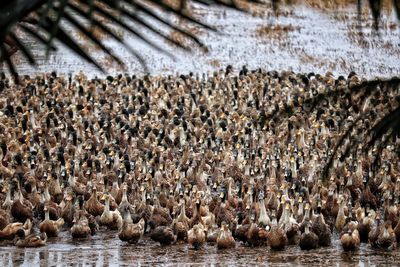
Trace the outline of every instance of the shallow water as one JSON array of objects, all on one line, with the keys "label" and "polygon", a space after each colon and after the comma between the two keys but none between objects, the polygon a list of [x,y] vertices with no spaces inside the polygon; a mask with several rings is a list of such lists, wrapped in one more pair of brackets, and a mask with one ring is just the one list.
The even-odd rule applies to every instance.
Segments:
[{"label": "shallow water", "polygon": [[364,243],[359,250],[354,252],[343,252],[337,239],[331,247],[318,249],[310,251],[302,251],[296,246],[289,246],[283,251],[273,251],[265,247],[253,248],[245,247],[238,242],[235,249],[219,251],[215,246],[208,245],[197,251],[190,248],[186,244],[161,247],[160,245],[146,238],[136,245],[127,244],[119,240],[116,232],[101,233],[86,240],[73,240],[68,232],[62,232],[58,238],[49,239],[47,246],[38,248],[16,248],[10,244],[3,244],[0,254],[0,266],[30,266],[34,265],[49,266],[97,266],[168,265],[207,265],[230,266],[248,266],[252,265],[275,266],[320,266],[324,265],[335,266],[374,266],[387,265],[392,266],[397,265],[400,260],[400,251],[392,251],[374,250]]},{"label": "shallow water", "polygon": [[[269,70],[292,70],[296,72],[313,72],[325,74],[328,70],[337,75],[347,75],[351,70],[364,77],[384,76],[389,77],[400,74],[400,28],[394,15],[385,15],[378,37],[372,29],[372,18],[367,16],[363,20],[362,37],[354,33],[358,25],[355,5],[345,9],[324,11],[306,6],[299,6],[280,12],[280,16],[275,16],[268,10],[251,15],[232,10],[195,8],[194,14],[204,22],[215,26],[220,32],[220,34],[197,29],[193,26],[184,26],[199,34],[199,38],[208,46],[209,52],[204,54],[199,48],[190,53],[169,46],[156,36],[148,34],[151,39],[175,56],[175,60],[160,52],[150,48],[126,33],[121,33],[125,39],[147,62],[148,71],[153,74],[202,73],[224,67],[230,63],[237,69],[244,65],[254,68],[263,68]],[[83,71],[91,76],[101,74],[91,65],[84,62],[65,48],[61,48],[58,52],[50,54],[49,61],[45,61],[46,53],[34,43],[31,43],[34,48],[34,54],[39,58],[37,67],[31,67],[17,54],[18,70],[23,73],[32,74],[55,70],[62,73]],[[112,40],[105,40],[107,46],[114,50],[126,63],[126,73],[143,73],[144,69],[132,55],[123,47]],[[91,49],[97,59],[112,75],[120,71],[107,61],[106,57]],[[137,29],[147,32],[138,26]],[[168,17],[169,21],[175,19]]]}]

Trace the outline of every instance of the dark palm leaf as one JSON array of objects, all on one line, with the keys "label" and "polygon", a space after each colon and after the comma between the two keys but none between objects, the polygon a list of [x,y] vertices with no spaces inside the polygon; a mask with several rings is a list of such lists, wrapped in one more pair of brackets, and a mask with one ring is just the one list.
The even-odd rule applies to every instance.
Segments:
[{"label": "dark palm leaf", "polygon": [[[171,37],[153,23],[149,23],[148,19],[161,23],[166,30],[178,32],[200,48],[205,46],[196,36],[183,28],[179,25],[166,19],[169,14],[182,19],[189,23],[193,23],[208,30],[215,30],[212,26],[205,24],[185,10],[184,0],[178,9],[173,4],[162,1],[112,0],[95,1],[91,0],[15,0],[0,4],[0,35],[1,51],[0,58],[4,60],[12,74],[16,74],[11,57],[16,50],[21,50],[22,54],[31,64],[35,64],[35,58],[30,51],[29,47],[23,42],[17,30],[32,36],[47,47],[47,51],[55,49],[54,40],[61,42],[85,60],[91,63],[101,70],[101,66],[86,48],[71,36],[70,31],[78,31],[86,37],[88,41],[96,45],[102,52],[111,57],[114,62],[123,65],[123,61],[104,45],[103,41],[92,32],[92,27],[96,27],[115,40],[123,44],[137,59],[145,68],[145,62],[138,51],[133,48],[135,44],[126,44],[122,38],[117,36],[109,26],[107,21],[111,21],[113,25],[130,33],[150,46],[172,57],[162,46],[152,41],[141,29],[145,29],[184,50],[193,50],[193,45],[188,46]],[[205,0],[195,0],[191,2],[199,4],[222,6],[244,11],[235,1]],[[250,3],[258,3],[258,0],[246,0]],[[65,24],[72,28],[65,28]]]},{"label": "dark palm leaf", "polygon": [[[392,107],[390,103],[384,103],[389,111],[381,118],[376,117],[376,114],[372,105],[369,105],[370,110],[359,112],[354,112],[353,116],[356,117],[347,126],[343,133],[333,147],[323,167],[321,179],[325,180],[328,176],[332,168],[335,158],[339,158],[342,161],[351,155],[356,155],[358,150],[360,150],[359,145],[361,145],[361,152],[367,153],[375,149],[373,166],[381,166],[380,157],[382,150],[390,141],[400,137],[400,97],[398,96],[397,101],[397,106]],[[317,108],[327,101],[331,101],[336,97],[346,97],[350,92],[354,106],[361,110],[368,98],[378,92],[384,95],[391,93],[399,96],[400,84],[400,79],[395,77],[387,80],[379,80],[365,81],[358,84],[348,84],[348,86],[337,87],[333,90],[322,93],[304,100],[303,106],[296,101],[292,107],[287,107],[283,109],[277,109],[272,113],[266,115],[266,120],[281,120],[290,117],[294,111],[302,109],[312,111]],[[371,125],[359,123],[366,119],[371,120]]]}]

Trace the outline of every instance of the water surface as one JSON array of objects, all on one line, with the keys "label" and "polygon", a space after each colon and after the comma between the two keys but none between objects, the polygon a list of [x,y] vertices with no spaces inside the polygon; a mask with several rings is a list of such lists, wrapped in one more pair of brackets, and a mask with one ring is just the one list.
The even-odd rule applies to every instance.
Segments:
[{"label": "water surface", "polygon": [[128,266],[135,265],[139,266],[158,265],[207,265],[230,266],[249,266],[254,265],[275,266],[368,266],[397,265],[400,260],[400,251],[389,251],[372,249],[366,244],[362,244],[359,250],[354,252],[345,252],[341,249],[340,242],[336,239],[331,247],[317,249],[310,251],[302,251],[296,246],[289,246],[283,251],[272,251],[266,247],[250,248],[238,243],[235,249],[225,250],[219,250],[214,246],[208,245],[197,251],[190,248],[186,244],[167,246],[162,246],[146,238],[138,244],[128,244],[119,240],[116,232],[100,233],[86,240],[73,240],[68,232],[62,232],[58,238],[49,239],[47,246],[38,248],[17,248],[9,244],[4,243],[0,252],[0,266],[31,266],[35,265],[48,266]]}]

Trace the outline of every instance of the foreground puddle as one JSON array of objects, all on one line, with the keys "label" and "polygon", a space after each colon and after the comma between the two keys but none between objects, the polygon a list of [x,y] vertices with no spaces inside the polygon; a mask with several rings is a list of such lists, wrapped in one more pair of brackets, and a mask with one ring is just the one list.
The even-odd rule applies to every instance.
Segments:
[{"label": "foreground puddle", "polygon": [[17,248],[11,245],[3,246],[0,252],[0,266],[30,266],[34,265],[47,266],[113,266],[152,265],[202,265],[243,266],[256,265],[279,266],[328,266],[365,266],[396,265],[400,258],[400,251],[390,251],[372,250],[367,244],[363,244],[357,252],[343,252],[337,239],[331,247],[318,249],[311,251],[302,251],[297,247],[292,246],[283,251],[271,251],[267,247],[255,248],[245,247],[238,243],[235,249],[220,251],[214,246],[208,245],[197,251],[190,248],[186,244],[162,247],[146,238],[140,244],[130,245],[122,242],[116,237],[116,233],[102,233],[87,240],[72,240],[67,232],[63,232],[60,238],[50,239],[47,246],[39,248]]}]

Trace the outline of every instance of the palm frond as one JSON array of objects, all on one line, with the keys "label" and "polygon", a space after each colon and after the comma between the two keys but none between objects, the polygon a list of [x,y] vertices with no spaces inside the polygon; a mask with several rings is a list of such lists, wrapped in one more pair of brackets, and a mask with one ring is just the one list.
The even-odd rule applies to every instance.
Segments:
[{"label": "palm frond", "polygon": [[[181,27],[178,22],[172,22],[166,18],[171,15],[184,20],[188,23],[192,23],[207,30],[216,31],[213,27],[201,21],[185,9],[183,3],[179,9],[168,2],[151,0],[140,1],[136,0],[104,0],[100,1],[88,0],[14,0],[0,5],[0,43],[2,43],[0,58],[3,58],[11,73],[15,75],[15,67],[11,59],[12,53],[7,52],[6,38],[12,41],[16,48],[21,51],[30,64],[36,64],[35,56],[30,52],[30,48],[23,42],[18,31],[28,34],[47,47],[47,53],[55,48],[54,40],[58,41],[69,48],[84,60],[90,62],[100,70],[104,70],[90,52],[85,50],[83,45],[72,37],[70,31],[78,31],[85,36],[87,40],[97,46],[102,53],[106,54],[115,62],[122,66],[124,65],[123,60],[104,44],[104,41],[92,32],[92,27],[96,27],[109,36],[124,46],[142,65],[146,69],[145,61],[137,50],[133,49],[134,44],[127,44],[122,37],[118,37],[108,25],[110,21],[113,26],[128,32],[151,47],[173,58],[172,54],[167,51],[162,45],[153,41],[143,29],[158,37],[175,45],[181,49],[191,51],[194,47],[186,45],[181,41],[176,40],[165,32],[176,31],[199,48],[204,48],[205,44],[194,34]],[[247,11],[234,1],[208,0],[194,0],[190,2],[204,5],[229,7],[238,10]],[[245,0],[249,3],[260,3],[256,0]],[[164,30],[159,28],[159,23],[164,26]],[[65,24],[72,28],[65,29]],[[150,24],[149,20],[155,22]]]},{"label": "palm frond", "polygon": [[[373,105],[369,104],[369,110],[362,111],[362,107],[366,104],[367,99],[376,93],[385,94],[393,93],[399,96],[400,86],[400,79],[396,77],[389,79],[380,79],[361,82],[357,84],[349,84],[346,86],[336,87],[332,90],[327,91],[305,99],[302,105],[297,102],[293,103],[293,107],[277,108],[272,112],[265,116],[265,120],[281,120],[290,117],[295,112],[302,109],[310,112],[322,106],[325,101],[331,101],[336,97],[344,97],[350,94],[354,102],[353,104],[360,112],[353,112],[354,119],[349,123],[342,134],[335,143],[323,167],[320,179],[325,181],[332,169],[334,160],[338,157],[342,161],[351,155],[355,155],[358,151],[366,153],[370,152],[374,149],[374,160],[371,165],[376,166],[380,166],[380,156],[384,147],[392,140],[400,137],[400,96],[397,102],[397,106],[391,106],[391,103],[383,103],[388,111],[384,116],[380,118],[376,116]],[[371,121],[370,125],[362,123],[366,119]],[[343,121],[338,122],[343,124]]]}]

